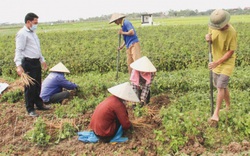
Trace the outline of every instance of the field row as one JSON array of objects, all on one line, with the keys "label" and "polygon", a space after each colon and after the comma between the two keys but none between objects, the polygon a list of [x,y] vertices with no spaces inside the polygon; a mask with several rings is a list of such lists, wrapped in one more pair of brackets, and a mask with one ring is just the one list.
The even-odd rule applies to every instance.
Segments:
[{"label": "field row", "polygon": [[[103,30],[95,30],[73,31],[39,33],[41,44],[42,52],[49,66],[52,67],[60,61],[66,65],[73,74],[79,74],[92,71],[98,71],[102,73],[116,70],[116,60],[118,41],[117,29],[105,29]],[[159,71],[170,71],[191,68],[195,68],[201,66],[206,67],[208,60],[208,44],[205,42],[204,37],[208,29],[206,25],[173,25],[169,26],[138,27],[137,30],[141,45],[142,54],[149,57]],[[13,61],[15,50],[15,35],[7,35],[0,37],[0,75],[15,76],[15,66]],[[250,27],[249,23],[233,23],[238,33],[238,44],[236,66],[245,66],[250,65],[250,44],[249,46],[250,38]],[[126,72],[127,68],[126,61],[125,49],[121,51],[120,72]]]}]

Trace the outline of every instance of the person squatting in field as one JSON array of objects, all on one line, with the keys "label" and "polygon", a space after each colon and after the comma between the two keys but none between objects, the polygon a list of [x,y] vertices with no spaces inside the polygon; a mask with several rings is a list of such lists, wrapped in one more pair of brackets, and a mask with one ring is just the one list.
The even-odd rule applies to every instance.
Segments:
[{"label": "person squatting in field", "polygon": [[121,26],[121,28],[118,32],[118,34],[123,35],[124,43],[117,49],[119,50],[123,49],[126,44],[126,48],[128,69],[129,74],[131,74],[132,70],[130,66],[130,64],[141,57],[140,46],[139,40],[137,36],[136,32],[132,24],[129,20],[125,19],[125,15],[124,15],[116,13],[112,14],[109,24],[114,23]]},{"label": "person squatting in field", "polygon": [[129,120],[128,113],[126,109],[125,102],[126,101],[139,102],[139,100],[133,90],[131,85],[127,82],[110,88],[108,90],[112,95],[107,98],[98,105],[97,105],[91,118],[90,124],[89,126],[93,131],[100,141],[105,142],[110,142],[110,140],[114,137],[117,132],[119,127],[122,126],[123,131],[124,130],[133,129],[132,124]]},{"label": "person squatting in field", "polygon": [[63,89],[73,90],[77,90],[78,86],[76,84],[69,81],[65,78],[65,73],[70,73],[70,72],[61,62],[59,63],[49,70],[51,72],[45,79],[42,84],[42,87],[40,96],[45,104],[56,103],[62,103],[63,100],[69,98],[70,94],[68,90],[63,91]]},{"label": "person squatting in field", "polygon": [[216,107],[214,111],[213,115],[210,120],[217,122],[219,121],[219,112],[222,103],[224,99],[226,104],[226,109],[229,110],[230,104],[230,96],[228,87],[229,79],[233,72],[235,66],[235,62],[236,56],[235,51],[237,47],[237,38],[236,40],[237,35],[236,31],[230,23],[229,25],[230,15],[227,11],[221,9],[217,9],[212,12],[210,16],[209,29],[208,34],[205,35],[206,42],[212,42],[212,50],[213,62],[208,64],[209,69],[213,71],[213,79],[214,85],[217,89]]},{"label": "person squatting in field", "polygon": [[144,105],[149,103],[150,99],[150,87],[154,78],[156,73],[156,69],[150,60],[145,56],[143,56],[134,62],[130,64],[131,68],[133,69],[130,78],[130,80],[133,87],[133,89],[140,100],[140,106],[142,107]]},{"label": "person squatting in field", "polygon": [[37,28],[38,22],[38,18],[39,18],[36,14],[32,13],[28,13],[25,17],[25,23],[24,27],[20,30],[18,32],[15,39],[16,41],[16,45],[14,61],[16,65],[16,70],[18,75],[21,76],[24,72],[28,74],[30,77],[34,79],[34,84],[30,84],[30,86],[24,86],[25,101],[26,109],[29,115],[29,116],[36,117],[39,115],[35,112],[34,105],[35,103],[36,105],[38,110],[46,110],[50,109],[48,106],[44,105],[42,100],[39,96],[41,89],[41,63],[45,71],[47,69],[47,65],[43,56],[42,55],[40,47],[40,42],[38,37],[35,32]]}]

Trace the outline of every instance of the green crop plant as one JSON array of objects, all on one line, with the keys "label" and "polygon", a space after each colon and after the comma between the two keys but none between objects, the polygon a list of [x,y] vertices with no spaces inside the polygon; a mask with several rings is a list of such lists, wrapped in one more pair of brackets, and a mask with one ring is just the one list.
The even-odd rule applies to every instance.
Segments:
[{"label": "green crop plant", "polygon": [[38,117],[35,123],[34,124],[34,128],[26,133],[25,135],[25,139],[26,139],[34,143],[35,143],[40,146],[44,146],[48,145],[51,137],[48,133],[46,129],[46,125],[44,121],[41,117]]},{"label": "green crop plant", "polygon": [[16,89],[18,90],[14,90],[9,92],[4,93],[0,100],[0,102],[4,102],[13,103],[17,102],[22,99],[23,99],[23,91],[19,89]]},{"label": "green crop plant", "polygon": [[[83,30],[78,30],[74,29],[73,31],[38,31],[38,35],[41,41],[42,52],[48,63],[49,61],[51,65],[61,61],[74,74],[80,74],[92,71],[95,71],[101,73],[114,72],[116,69],[116,47],[114,43],[117,39],[116,33],[116,29]],[[207,22],[202,25],[162,25],[151,27],[146,27],[138,28],[137,32],[140,38],[142,55],[148,56],[155,66],[158,71],[166,71],[183,70],[188,68],[207,67],[208,57],[207,59],[208,45],[204,40],[204,36],[207,32]],[[13,61],[15,48],[15,34],[8,35],[0,35],[0,75],[4,75],[16,78],[15,65]],[[234,23],[235,30],[240,30],[238,33],[238,44],[236,66],[244,67],[250,65],[250,55],[248,52],[250,48],[248,42],[250,40],[249,23],[245,22],[246,23]],[[121,50],[120,67],[120,72],[124,73],[127,72],[126,55],[125,50]],[[47,75],[48,71],[43,73],[43,76]],[[153,37],[157,34],[157,38]]]},{"label": "green crop plant", "polygon": [[99,97],[91,96],[89,98],[85,99],[80,99],[79,97],[75,97],[66,105],[57,105],[56,108],[55,113],[58,118],[74,118],[82,114],[83,114],[89,110],[90,110],[94,109],[96,105],[100,103],[103,99],[102,95],[99,95]]},{"label": "green crop plant", "polygon": [[[170,106],[166,108],[162,108],[161,113],[164,129],[163,138],[168,138],[168,144],[166,145],[170,149],[176,152],[178,150],[177,145],[180,147],[187,143],[188,138],[195,138],[198,136],[202,136],[205,140],[204,144],[209,147],[217,147],[219,143],[225,145],[233,141],[247,140],[249,136],[250,125],[249,118],[250,107],[248,102],[247,91],[231,90],[232,100],[232,105],[229,112],[223,111],[220,114],[220,118],[219,127],[214,131],[215,128],[210,128],[207,124],[207,120],[209,117],[210,112],[210,108],[209,99],[207,93],[199,92],[192,92],[190,91],[184,94],[179,94]],[[243,101],[240,103],[235,101]],[[244,98],[240,99],[237,98]]]},{"label": "green crop plant", "polygon": [[141,107],[140,104],[137,104],[134,109],[133,112],[136,117],[140,117],[145,116],[147,115],[147,111],[145,107]]},{"label": "green crop plant", "polygon": [[58,138],[56,142],[54,143],[58,143],[62,140],[65,139],[70,138],[75,135],[76,135],[76,131],[75,133],[76,130],[71,123],[66,122],[64,123],[63,123],[62,127],[59,131],[57,137]]}]

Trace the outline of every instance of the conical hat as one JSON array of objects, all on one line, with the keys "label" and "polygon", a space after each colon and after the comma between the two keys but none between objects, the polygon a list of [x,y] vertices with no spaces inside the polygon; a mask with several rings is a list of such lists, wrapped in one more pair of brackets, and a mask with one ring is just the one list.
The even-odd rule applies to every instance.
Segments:
[{"label": "conical hat", "polygon": [[145,72],[154,72],[158,71],[156,69],[149,59],[145,56],[142,57],[138,59],[132,63],[131,62],[130,67],[138,71]]},{"label": "conical hat", "polygon": [[125,15],[117,13],[114,13],[114,15],[113,13],[109,22],[109,24],[110,24],[115,21],[121,18],[125,17]]},{"label": "conical hat", "polygon": [[110,88],[108,90],[110,93],[124,100],[130,101],[133,102],[139,102],[139,100],[136,94],[132,88],[132,87],[129,82],[125,82],[125,83],[120,84]]},{"label": "conical hat", "polygon": [[53,72],[57,72],[70,73],[70,72],[60,61],[59,63],[50,69],[49,71]]}]

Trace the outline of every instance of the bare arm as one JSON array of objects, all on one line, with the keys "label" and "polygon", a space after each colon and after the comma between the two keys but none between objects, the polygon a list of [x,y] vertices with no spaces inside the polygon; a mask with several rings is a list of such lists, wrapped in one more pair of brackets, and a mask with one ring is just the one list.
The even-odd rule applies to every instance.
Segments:
[{"label": "bare arm", "polygon": [[125,41],[119,48],[118,46],[118,50],[120,50],[124,48],[125,44]]},{"label": "bare arm", "polygon": [[127,32],[123,32],[123,35],[127,35],[130,36],[134,35],[134,30],[132,29]]},{"label": "bare arm", "polygon": [[218,60],[214,62],[209,63],[209,68],[210,70],[215,68],[219,65],[227,60],[233,55],[234,51],[235,50],[230,50],[224,54],[223,57],[222,57]]},{"label": "bare arm", "polygon": [[134,30],[132,29],[127,32],[122,31],[122,29],[120,29],[118,33],[124,35],[130,36],[134,35]]}]

